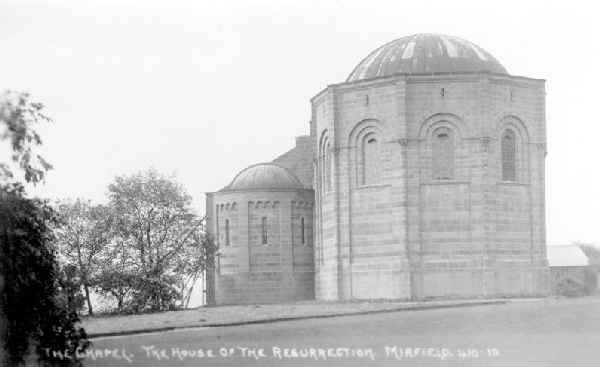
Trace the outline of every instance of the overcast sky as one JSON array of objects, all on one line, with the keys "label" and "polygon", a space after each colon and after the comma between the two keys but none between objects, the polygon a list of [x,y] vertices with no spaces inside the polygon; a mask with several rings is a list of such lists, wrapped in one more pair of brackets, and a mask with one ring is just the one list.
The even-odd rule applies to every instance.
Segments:
[{"label": "overcast sky", "polygon": [[600,54],[598,9],[589,7],[595,2],[559,1],[469,1],[256,1],[62,1],[0,0],[0,89],[25,90],[45,104],[55,123],[43,129],[45,157],[55,166],[44,185],[33,190],[38,195],[51,198],[82,197],[103,202],[107,186],[115,175],[131,173],[152,166],[165,173],[174,173],[192,195],[199,213],[204,213],[204,192],[217,190],[227,184],[239,170],[251,164],[270,160],[293,147],[295,135],[309,134],[310,98],[329,84],[343,82],[356,64],[372,50],[395,38],[416,33],[444,33],[468,39],[494,55],[511,74],[546,79],[548,141],[547,172],[547,244],[558,244],[579,241],[600,243],[600,123],[597,110],[600,103]]}]

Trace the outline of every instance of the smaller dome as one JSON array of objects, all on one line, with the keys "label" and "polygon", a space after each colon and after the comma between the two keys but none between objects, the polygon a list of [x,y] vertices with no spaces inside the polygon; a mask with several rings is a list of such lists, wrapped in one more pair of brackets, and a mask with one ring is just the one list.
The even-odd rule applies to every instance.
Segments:
[{"label": "smaller dome", "polygon": [[236,175],[230,184],[222,190],[246,190],[269,189],[304,189],[303,185],[297,177],[287,169],[276,164],[270,163],[260,163],[246,168]]}]

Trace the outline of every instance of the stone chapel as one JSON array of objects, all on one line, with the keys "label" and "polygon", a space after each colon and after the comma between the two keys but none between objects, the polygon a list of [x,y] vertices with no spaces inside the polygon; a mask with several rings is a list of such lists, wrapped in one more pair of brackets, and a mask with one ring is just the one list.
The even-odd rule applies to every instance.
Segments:
[{"label": "stone chapel", "polygon": [[351,71],[345,82],[328,86],[311,98],[310,135],[297,137],[295,147],[271,162],[256,164],[241,171],[221,190],[207,194],[207,231],[215,237],[219,247],[210,294],[216,304],[284,302],[306,300],[471,298],[475,297],[536,296],[547,294],[549,288],[545,238],[545,171],[546,137],[544,80],[511,75],[491,54],[467,40],[440,34],[418,34],[396,39],[374,50]]}]

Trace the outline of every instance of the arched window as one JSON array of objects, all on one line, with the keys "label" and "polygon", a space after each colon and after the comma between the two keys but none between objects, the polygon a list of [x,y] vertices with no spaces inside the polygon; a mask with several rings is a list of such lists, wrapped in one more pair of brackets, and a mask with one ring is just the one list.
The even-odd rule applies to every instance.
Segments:
[{"label": "arched window", "polygon": [[229,219],[226,219],[225,222],[225,245],[228,246],[230,245],[230,232]]},{"label": "arched window", "polygon": [[502,181],[516,181],[516,136],[513,130],[508,129],[503,132],[501,139],[501,154],[502,176]]},{"label": "arched window", "polygon": [[305,244],[305,220],[302,216],[300,225],[301,224],[300,228],[301,232],[301,243],[304,244]]},{"label": "arched window", "polygon": [[446,180],[454,178],[454,135],[452,130],[446,127],[442,127],[435,130],[433,134],[432,151],[432,164],[433,180]]},{"label": "arched window", "polygon": [[268,236],[267,229],[267,217],[262,217],[262,244],[267,244],[267,239],[268,241],[267,234]]},{"label": "arched window", "polygon": [[324,178],[324,187],[325,191],[330,191],[332,188],[332,153],[330,149],[329,143],[327,143],[323,152],[324,156],[324,165],[323,170],[324,170],[323,174]]},{"label": "arched window", "polygon": [[373,184],[379,182],[380,176],[379,141],[372,135],[368,135],[363,139],[362,146],[362,159],[363,163],[362,172],[362,178],[359,182],[365,185]]}]

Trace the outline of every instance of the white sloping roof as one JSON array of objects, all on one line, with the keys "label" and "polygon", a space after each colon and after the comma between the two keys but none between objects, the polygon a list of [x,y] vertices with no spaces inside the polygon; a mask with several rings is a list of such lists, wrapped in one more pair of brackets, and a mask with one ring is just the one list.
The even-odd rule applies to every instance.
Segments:
[{"label": "white sloping roof", "polygon": [[565,267],[572,266],[586,266],[590,264],[588,258],[578,245],[561,245],[559,246],[547,246],[547,252],[548,262],[550,267],[556,267],[561,266]]}]

